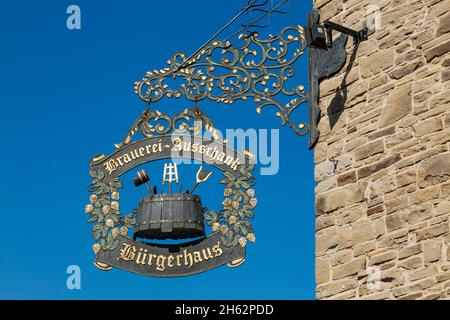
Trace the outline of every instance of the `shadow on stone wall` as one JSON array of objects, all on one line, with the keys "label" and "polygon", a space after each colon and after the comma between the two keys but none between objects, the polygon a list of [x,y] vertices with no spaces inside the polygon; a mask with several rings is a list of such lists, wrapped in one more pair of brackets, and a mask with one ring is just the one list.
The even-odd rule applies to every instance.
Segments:
[{"label": "shadow on stone wall", "polygon": [[342,81],[340,85],[340,90],[337,91],[330,104],[327,109],[327,112],[329,121],[330,129],[334,129],[333,128],[339,119],[344,110],[344,106],[347,100],[347,93],[348,93],[346,80],[353,66],[356,56],[357,51],[360,43],[356,43],[354,47]]}]

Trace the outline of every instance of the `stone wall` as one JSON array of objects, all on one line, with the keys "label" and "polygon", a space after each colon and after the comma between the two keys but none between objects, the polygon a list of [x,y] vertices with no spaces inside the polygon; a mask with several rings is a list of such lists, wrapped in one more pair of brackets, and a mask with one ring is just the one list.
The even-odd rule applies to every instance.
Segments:
[{"label": "stone wall", "polygon": [[347,43],[348,63],[339,74],[322,82],[320,86],[322,115],[319,125],[321,135],[315,150],[316,210],[316,298],[321,299],[441,299],[450,298],[450,238],[449,225],[450,201],[450,0],[316,0],[313,5],[319,9],[322,21],[328,18],[352,28],[361,29],[370,15],[369,23],[376,26],[366,41],[360,44],[351,67],[349,63],[353,49],[352,40]]}]

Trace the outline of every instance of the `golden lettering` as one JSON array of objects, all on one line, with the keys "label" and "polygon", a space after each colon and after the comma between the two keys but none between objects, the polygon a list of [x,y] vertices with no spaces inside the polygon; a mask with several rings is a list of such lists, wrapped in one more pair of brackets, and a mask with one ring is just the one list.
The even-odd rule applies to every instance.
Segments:
[{"label": "golden lettering", "polygon": [[219,156],[217,158],[218,161],[223,162],[226,155],[224,154],[226,153],[221,152]]},{"label": "golden lettering", "polygon": [[215,146],[213,150],[210,157],[214,160],[219,154],[218,149],[217,151],[217,147],[216,148]]},{"label": "golden lettering", "polygon": [[229,155],[227,155],[225,160],[224,163],[230,166],[233,160],[233,159],[234,158]]},{"label": "golden lettering", "polygon": [[172,268],[173,267],[174,267],[173,261],[175,260],[174,256],[172,255],[170,255],[167,260],[167,263],[168,267]]},{"label": "golden lettering", "polygon": [[219,240],[215,246],[214,245],[212,249],[215,255],[215,257],[218,257],[222,255],[223,254],[223,250],[220,247],[220,243]]},{"label": "golden lettering", "polygon": [[[214,258],[213,254],[211,253],[211,249],[209,248],[207,248],[202,250],[204,260],[208,260]],[[207,254],[206,252],[207,250]]]},{"label": "golden lettering", "polygon": [[230,167],[234,170],[237,170],[237,166],[241,163],[239,163],[239,159],[236,159]]},{"label": "golden lettering", "polygon": [[202,262],[202,260],[201,255],[199,251],[195,251],[193,252],[194,258],[194,262],[197,263]]},{"label": "golden lettering", "polygon": [[169,255],[167,256],[162,254],[158,255],[149,253],[147,249],[143,248],[137,248],[133,245],[123,243],[119,253],[117,260],[133,261],[138,265],[144,265],[155,266],[156,271],[163,272],[168,268],[181,267],[179,268],[185,267],[189,269],[195,264],[210,260],[221,256],[223,253],[220,240],[214,245],[197,251],[189,252],[186,248],[182,253],[175,255]]},{"label": "golden lettering", "polygon": [[148,260],[148,265],[152,265],[153,263],[152,264],[152,259],[155,258],[156,260],[156,255],[154,254],[149,254],[148,257],[149,257]]},{"label": "golden lettering", "polygon": [[135,259],[135,257],[136,249],[134,245],[130,245],[125,243],[122,245],[125,247],[120,250],[119,257],[118,256],[117,260],[123,259],[121,260],[130,261]]},{"label": "golden lettering", "polygon": [[182,150],[181,141],[181,139],[179,138],[177,138],[173,140],[173,143],[172,152],[178,152]]},{"label": "golden lettering", "polygon": [[189,152],[191,148],[191,144],[190,142],[188,143],[189,142],[184,142],[183,147],[183,151],[188,152]]},{"label": "golden lettering", "polygon": [[138,150],[134,149],[136,150],[132,150],[131,153],[130,151],[132,159],[135,160],[139,158]]},{"label": "golden lettering", "polygon": [[177,266],[180,267],[182,266],[181,260],[183,257],[183,255],[177,255]]},{"label": "golden lettering", "polygon": [[115,171],[116,169],[117,171],[118,166],[116,162],[112,159],[110,160],[104,164],[105,168],[110,175],[111,175],[111,173]]},{"label": "golden lettering", "polygon": [[[193,257],[191,253],[188,253],[186,249],[184,251],[184,255],[185,265],[189,267],[187,268],[191,268],[193,264]],[[188,261],[188,257],[189,259],[189,264]]]},{"label": "golden lettering", "polygon": [[132,161],[129,155],[128,154],[124,154],[123,157],[124,163],[126,164]]},{"label": "golden lettering", "polygon": [[139,264],[145,264],[145,260],[147,255],[146,253],[147,251],[146,249],[144,253],[143,254],[143,250],[142,247],[139,251],[139,252],[136,259],[136,263]]},{"label": "golden lettering", "polygon": [[156,270],[160,271],[164,271],[165,270],[165,266],[164,263],[166,259],[166,257],[162,255],[158,255],[157,257],[156,264]]}]

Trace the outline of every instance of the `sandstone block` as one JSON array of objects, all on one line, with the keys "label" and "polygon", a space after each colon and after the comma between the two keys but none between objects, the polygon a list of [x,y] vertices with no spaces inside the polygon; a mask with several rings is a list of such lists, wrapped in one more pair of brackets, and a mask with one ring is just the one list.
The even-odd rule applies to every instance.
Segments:
[{"label": "sandstone block", "polygon": [[323,284],[318,286],[316,292],[317,299],[318,298],[324,298],[344,292],[355,288],[357,284],[357,280],[353,278],[354,279],[344,279],[337,281],[332,282],[328,284]]},{"label": "sandstone block", "polygon": [[367,212],[367,216],[370,216],[374,214],[383,212],[384,210],[384,206],[382,205],[378,205],[370,208],[368,208]]},{"label": "sandstone block", "polygon": [[434,38],[434,32],[433,28],[428,28],[424,30],[411,37],[412,41],[412,43],[415,48],[422,48],[422,45],[430,41]]},{"label": "sandstone block", "polygon": [[385,106],[382,112],[378,123],[380,127],[384,127],[388,125],[392,124],[398,121],[407,115],[411,113],[412,109],[412,98],[411,94],[412,88],[412,84],[409,83],[394,89],[390,94],[387,106]]},{"label": "sandstone block", "polygon": [[442,297],[443,293],[444,292],[441,292],[437,293],[431,293],[423,296],[420,300],[436,300]]},{"label": "sandstone block", "polygon": [[448,68],[444,70],[441,73],[441,81],[444,82],[450,80],[450,68]]},{"label": "sandstone block", "polygon": [[365,242],[371,240],[375,238],[375,231],[374,226],[372,221],[368,220],[361,220],[354,223],[348,227],[341,227],[339,231],[341,244],[340,242],[339,247],[344,248],[352,247],[357,244]]},{"label": "sandstone block", "polygon": [[370,198],[374,198],[384,194],[392,191],[396,189],[395,176],[393,173],[392,174],[386,175],[379,179],[373,182],[370,186]]},{"label": "sandstone block", "polygon": [[361,300],[388,300],[390,297],[390,291],[388,290],[387,290],[380,292],[371,294],[369,295],[363,296],[365,297],[360,297]]},{"label": "sandstone block", "polygon": [[382,140],[377,140],[377,141],[367,144],[358,148],[354,150],[354,156],[353,158],[357,161],[367,158],[376,154],[381,153],[384,151],[384,147],[383,142]]},{"label": "sandstone block", "polygon": [[366,182],[358,182],[358,183],[350,185],[333,190],[317,195],[316,200],[316,209],[317,215],[333,211],[344,206],[359,202],[364,200],[364,194],[366,187]]},{"label": "sandstone block", "polygon": [[322,255],[328,250],[335,247],[339,244],[339,240],[338,229],[337,227],[331,227],[316,235],[316,256],[320,256]]},{"label": "sandstone block", "polygon": [[338,186],[343,186],[348,184],[353,183],[357,181],[357,178],[356,171],[352,171],[347,173],[342,174],[337,177],[337,182]]},{"label": "sandstone block", "polygon": [[386,137],[386,144],[387,148],[391,148],[394,146],[409,140],[413,137],[412,130],[409,128],[405,128],[394,134],[392,136]]},{"label": "sandstone block", "polygon": [[316,218],[316,224],[315,222],[316,227],[316,231],[318,231],[329,227],[334,225],[335,223],[335,219],[333,216],[323,215]]},{"label": "sandstone block", "polygon": [[395,133],[395,126],[391,126],[393,127],[384,128],[386,129],[381,129],[372,133],[368,135],[369,139],[373,140],[378,138],[393,134]]},{"label": "sandstone block", "polygon": [[315,190],[316,194],[322,193],[330,190],[338,186],[337,181],[335,176],[333,176],[325,180],[323,180],[317,183],[316,188]]},{"label": "sandstone block", "polygon": [[327,179],[333,175],[334,175],[335,166],[334,165],[331,161],[327,160],[321,163],[316,165],[315,167],[315,171],[314,176],[315,174],[315,181],[320,182]]},{"label": "sandstone block", "polygon": [[450,153],[443,153],[432,157],[424,161],[421,169],[419,169],[418,175],[419,187],[425,187],[429,185],[434,185],[443,182],[449,178],[450,178]]},{"label": "sandstone block", "polygon": [[375,53],[367,57],[362,59],[360,66],[361,72],[362,77],[366,78],[376,74],[392,66],[394,63],[395,52],[391,48],[386,50],[382,50]]},{"label": "sandstone block", "polygon": [[401,158],[400,154],[395,154],[391,156],[390,156],[375,163],[364,167],[358,170],[358,174],[357,172],[359,178],[364,178],[372,174],[388,167],[394,164],[401,159]]},{"label": "sandstone block", "polygon": [[365,254],[372,251],[376,249],[376,242],[374,241],[369,241],[371,242],[367,242],[359,244],[355,244],[353,248],[353,252],[355,257]]},{"label": "sandstone block", "polygon": [[427,263],[433,262],[441,260],[442,256],[442,245],[440,241],[431,240],[429,241],[424,242],[423,246],[424,262]]},{"label": "sandstone block", "polygon": [[366,261],[365,257],[362,257],[349,262],[342,265],[337,266],[333,268],[333,280],[341,279],[342,278],[357,274],[360,271],[365,269],[366,265]]},{"label": "sandstone block", "polygon": [[413,281],[436,275],[438,272],[438,267],[435,265],[432,265],[418,269],[410,274],[410,280]]},{"label": "sandstone block", "polygon": [[413,72],[420,67],[424,65],[423,59],[419,59],[401,66],[397,67],[389,73],[390,77],[393,79],[400,79],[407,75],[411,74]]},{"label": "sandstone block", "polygon": [[435,284],[435,280],[431,279],[427,279],[420,281],[411,285],[409,285],[393,289],[393,293],[395,297],[397,297],[415,292],[419,292],[431,287]]},{"label": "sandstone block", "polygon": [[409,207],[409,200],[407,196],[402,196],[389,201],[386,201],[385,205],[387,212],[388,213],[389,213]]},{"label": "sandstone block", "polygon": [[[364,137],[359,137],[351,140],[347,142],[347,143],[345,146],[345,151],[346,153],[351,151],[356,148],[367,143],[368,139],[367,137],[363,136]],[[449,118],[450,120],[450,115]]]},{"label": "sandstone block", "polygon": [[420,292],[415,292],[417,293],[408,294],[403,296],[397,299],[400,300],[416,300],[423,296],[424,295]]},{"label": "sandstone block", "polygon": [[358,220],[358,219],[362,217],[363,213],[363,209],[362,206],[360,206],[356,205],[356,206],[349,207],[344,210],[339,210],[342,212],[336,213],[335,212],[337,225],[343,225],[351,223]]},{"label": "sandstone block", "polygon": [[409,270],[413,270],[418,268],[422,266],[423,262],[421,257],[417,256],[416,256],[409,258],[400,262],[398,265],[403,268]]},{"label": "sandstone block", "polygon": [[437,282],[441,282],[445,281],[450,280],[450,272],[446,272],[444,273],[440,273],[440,274],[436,276],[436,280]]},{"label": "sandstone block", "polygon": [[354,299],[356,296],[356,290],[351,290],[323,299],[326,300],[347,300]]},{"label": "sandstone block", "polygon": [[422,204],[415,206],[411,207],[410,213],[408,217],[408,221],[409,225],[415,225],[420,223],[430,218],[431,216],[431,204],[429,203],[422,203]]},{"label": "sandstone block", "polygon": [[392,250],[393,251],[383,252],[370,257],[369,261],[369,265],[376,265],[384,263],[388,261],[390,261],[396,258],[397,254],[396,251]]},{"label": "sandstone block", "polygon": [[404,62],[408,62],[420,57],[422,57],[422,51],[417,49],[412,49],[410,50],[397,55],[395,58],[395,64],[398,65],[399,65]]},{"label": "sandstone block", "polygon": [[316,259],[316,281],[317,285],[327,282],[330,280],[330,266],[329,259]]},{"label": "sandstone block", "polygon": [[415,132],[417,137],[421,137],[427,134],[438,131],[443,129],[443,127],[442,122],[439,116],[432,118],[430,118],[420,122],[413,126]]},{"label": "sandstone block", "polygon": [[414,255],[418,254],[422,252],[422,244],[419,243],[419,244],[412,245],[407,247],[405,247],[399,250],[398,257],[398,259],[404,259]]},{"label": "sandstone block", "polygon": [[397,186],[400,188],[402,187],[410,184],[416,182],[417,176],[416,170],[412,169],[414,170],[411,170],[399,173],[396,177],[397,182]]},{"label": "sandstone block", "polygon": [[334,266],[348,262],[353,258],[353,254],[351,249],[343,249],[345,250],[340,250],[331,256],[331,265]]},{"label": "sandstone block", "polygon": [[443,200],[443,201],[437,204],[435,208],[434,213],[435,216],[446,215],[450,215],[450,200]]},{"label": "sandstone block", "polygon": [[[450,30],[450,11],[448,11],[448,12],[441,17],[440,16],[438,27],[436,31],[436,34],[437,36],[442,35],[449,32]],[[450,8],[447,9],[450,10]]]},{"label": "sandstone block", "polygon": [[406,242],[407,240],[408,233],[408,229],[401,229],[386,234],[378,238],[378,247],[385,248],[396,246],[398,244],[402,244]]},{"label": "sandstone block", "polygon": [[363,101],[365,101],[365,97],[368,89],[369,84],[369,80],[365,80],[361,81],[361,80],[352,84],[347,87],[347,99],[346,104],[349,107],[354,104]]},{"label": "sandstone block", "polygon": [[407,218],[405,213],[400,212],[396,212],[396,213],[389,214],[386,218],[386,228],[388,232],[394,231],[402,228],[406,226],[407,226]]},{"label": "sandstone block", "polygon": [[440,56],[450,51],[450,40],[447,40],[447,41],[440,43],[437,45],[425,51],[425,56],[428,62],[434,59],[435,58]]},{"label": "sandstone block", "polygon": [[437,199],[439,196],[439,190],[438,186],[433,186],[429,187],[425,188],[427,189],[422,189],[417,191],[413,194],[412,195],[410,199],[412,204],[419,204],[423,203],[432,199]]},{"label": "sandstone block", "polygon": [[449,229],[449,225],[446,221],[445,223],[443,223],[428,227],[421,229],[417,231],[417,240],[419,241],[432,238],[448,233]]}]

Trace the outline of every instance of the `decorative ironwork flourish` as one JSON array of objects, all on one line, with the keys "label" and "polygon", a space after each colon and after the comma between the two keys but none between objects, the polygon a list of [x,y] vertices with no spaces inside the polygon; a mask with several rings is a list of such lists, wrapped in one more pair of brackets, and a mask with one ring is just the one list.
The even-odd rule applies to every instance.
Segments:
[{"label": "decorative ironwork flourish", "polygon": [[[168,67],[158,70],[148,71],[141,81],[135,82],[135,92],[142,100],[153,103],[165,97],[172,98],[179,98],[183,96],[192,101],[199,101],[207,98],[218,103],[231,104],[238,100],[246,100],[252,97],[257,105],[256,111],[260,113],[262,109],[268,106],[273,106],[278,109],[276,113],[284,127],[287,123],[298,135],[306,134],[308,130],[304,124],[295,124],[291,117],[292,112],[308,99],[303,85],[298,85],[288,90],[286,82],[295,75],[293,64],[304,52],[306,44],[303,28],[290,26],[283,29],[280,34],[276,36],[270,35],[268,39],[260,39],[257,33],[238,36],[243,43],[240,47],[233,45],[228,41],[216,40],[201,50],[196,56],[189,60],[180,52],[175,53],[168,62]],[[182,80],[181,84],[169,84],[171,80]],[[283,98],[291,101],[282,103]]]},{"label": "decorative ironwork flourish", "polygon": [[139,132],[146,138],[152,137],[156,135],[163,135],[176,130],[192,133],[197,136],[203,129],[203,128],[211,132],[214,138],[217,139],[218,137],[215,126],[211,119],[203,113],[197,108],[190,109],[186,109],[172,117],[157,110],[145,110],[137,120],[133,124],[121,142],[115,145],[116,148],[120,148],[125,145],[131,143],[132,137]]}]

